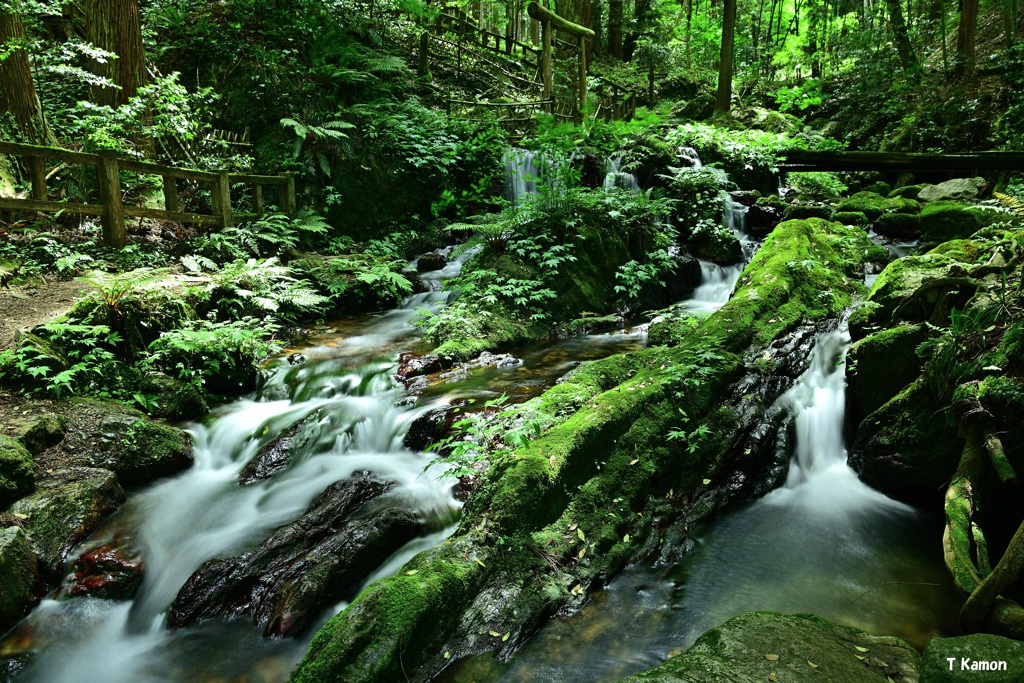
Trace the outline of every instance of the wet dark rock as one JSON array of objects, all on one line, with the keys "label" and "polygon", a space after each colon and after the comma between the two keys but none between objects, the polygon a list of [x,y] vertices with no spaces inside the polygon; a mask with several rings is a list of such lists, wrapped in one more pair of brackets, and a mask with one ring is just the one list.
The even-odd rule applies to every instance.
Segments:
[{"label": "wet dark rock", "polygon": [[19,620],[38,599],[40,584],[36,561],[27,536],[24,530],[18,526],[0,527],[0,633],[4,633]]},{"label": "wet dark rock", "polygon": [[398,381],[405,383],[405,381],[418,376],[436,373],[441,371],[442,367],[440,359],[436,355],[432,354],[421,355],[411,352],[406,352],[399,355],[398,368],[395,376]]},{"label": "wet dark rock", "polygon": [[746,228],[747,233],[753,237],[762,238],[768,235],[782,219],[784,208],[772,205],[764,204],[755,204],[749,208],[747,213]]},{"label": "wet dark rock", "polygon": [[521,360],[510,354],[505,353],[495,354],[485,351],[475,358],[462,364],[465,369],[473,369],[492,366],[497,368],[510,367],[522,364]]},{"label": "wet dark rock", "polygon": [[306,358],[303,354],[299,353],[291,353],[287,358],[288,363],[291,365],[297,365],[305,362]]},{"label": "wet dark rock", "polygon": [[403,445],[413,451],[422,451],[432,444],[444,438],[448,434],[461,406],[466,405],[469,401],[457,400],[446,406],[428,411],[412,422],[403,441]]},{"label": "wet dark rock", "polygon": [[11,513],[23,516],[25,530],[28,534],[34,551],[47,578],[58,575],[66,557],[75,546],[93,532],[103,520],[124,502],[125,495],[114,473],[105,469],[78,467],[48,473],[37,480],[36,492],[14,503],[10,509]]},{"label": "wet dark rock", "polygon": [[116,600],[127,600],[133,597],[142,582],[144,566],[140,550],[128,543],[123,535],[118,534],[111,542],[83,553],[73,564],[60,591],[60,595],[72,597],[86,596]]},{"label": "wet dark rock", "polygon": [[672,259],[675,264],[675,269],[664,276],[664,287],[651,288],[643,293],[638,306],[638,310],[647,310],[663,308],[689,297],[700,284],[702,279],[701,265],[698,259],[678,249],[672,255]]},{"label": "wet dark rock", "polygon": [[423,523],[410,511],[395,508],[367,511],[365,505],[389,490],[395,485],[367,475],[331,484],[314,502],[299,520],[283,527],[255,550],[233,558],[209,561],[193,574],[180,591],[169,611],[168,620],[171,627],[181,627],[204,619],[249,614],[268,637],[298,636],[311,626],[325,605],[350,597],[370,572],[404,544],[424,531]]},{"label": "wet dark rock", "polygon": [[470,498],[480,486],[480,478],[474,475],[464,475],[459,477],[457,483],[453,486],[452,495],[459,501],[464,502]]},{"label": "wet dark rock", "polygon": [[262,447],[257,454],[243,469],[239,475],[239,484],[246,485],[267,479],[285,468],[289,461],[292,451],[293,443],[299,429],[299,425],[295,425]]},{"label": "wet dark rock", "polygon": [[750,207],[754,206],[756,202],[762,195],[759,191],[755,190],[746,191],[746,190],[732,191],[729,194],[732,199],[744,207]]},{"label": "wet dark rock", "polygon": [[124,485],[141,484],[179,472],[191,466],[193,461],[190,442],[181,431],[149,420],[136,411],[111,409],[103,418],[94,437],[93,448],[88,455],[90,465],[114,471]]},{"label": "wet dark rock", "polygon": [[10,503],[27,494],[33,489],[35,478],[35,468],[32,455],[20,442],[10,437],[0,434],[0,508],[4,508]]},{"label": "wet dark rock", "polygon": [[898,325],[893,328],[877,332],[853,344],[848,354],[847,372],[848,418],[856,423],[882,406],[918,377],[924,361],[916,354],[916,348],[926,339],[926,330],[923,325]]},{"label": "wet dark rock", "polygon": [[447,263],[447,259],[443,255],[436,253],[428,253],[421,256],[417,262],[417,270],[420,272],[429,272],[439,270],[445,267]]},{"label": "wet dark rock", "polygon": [[20,441],[31,454],[36,455],[58,444],[64,439],[67,428],[67,419],[61,415],[53,414],[44,414],[35,420],[20,437]]},{"label": "wet dark rock", "polygon": [[155,417],[177,420],[196,419],[208,413],[208,406],[200,389],[194,384],[185,382],[160,373],[153,373],[144,377],[142,387],[143,393],[156,396],[156,408],[150,413]]},{"label": "wet dark rock", "polygon": [[580,172],[582,185],[593,189],[602,187],[606,171],[606,165],[604,159],[591,152],[584,153],[575,155],[572,164]]}]

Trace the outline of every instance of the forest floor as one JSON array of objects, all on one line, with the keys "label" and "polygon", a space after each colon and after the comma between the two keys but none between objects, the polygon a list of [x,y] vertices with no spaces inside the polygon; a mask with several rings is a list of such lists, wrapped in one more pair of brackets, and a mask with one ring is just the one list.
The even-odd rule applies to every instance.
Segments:
[{"label": "forest floor", "polygon": [[68,312],[78,300],[84,296],[91,288],[89,284],[74,280],[48,280],[43,282],[0,291],[0,351],[15,346],[15,336],[19,330],[24,331]]}]

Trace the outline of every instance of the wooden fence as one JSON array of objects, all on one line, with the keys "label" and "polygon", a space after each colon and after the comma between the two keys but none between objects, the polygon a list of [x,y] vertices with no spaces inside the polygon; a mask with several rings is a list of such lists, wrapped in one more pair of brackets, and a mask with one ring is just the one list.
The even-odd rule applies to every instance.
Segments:
[{"label": "wooden fence", "polygon": [[[31,183],[30,198],[0,198],[0,209],[19,211],[61,212],[100,217],[103,230],[103,242],[108,246],[123,247],[126,243],[125,217],[138,217],[224,227],[232,226],[235,218],[252,218],[264,214],[263,186],[277,187],[279,208],[290,215],[296,212],[295,180],[293,174],[271,175],[234,174],[226,171],[213,172],[173,167],[117,157],[113,154],[89,154],[57,148],[20,144],[0,141],[0,153],[25,158]],[[47,159],[65,164],[93,166],[96,170],[99,203],[75,203],[48,201],[46,165]],[[124,205],[120,177],[121,171],[161,176],[163,180],[164,209]],[[211,185],[212,215],[182,211],[178,192],[179,179]],[[252,213],[233,213],[231,206],[231,184],[247,184],[251,189]]]}]

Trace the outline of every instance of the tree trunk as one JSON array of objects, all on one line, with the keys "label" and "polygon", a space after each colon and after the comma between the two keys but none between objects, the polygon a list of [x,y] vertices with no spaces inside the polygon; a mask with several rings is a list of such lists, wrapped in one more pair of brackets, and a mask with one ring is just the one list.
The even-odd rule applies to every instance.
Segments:
[{"label": "tree trunk", "polygon": [[623,0],[609,0],[609,15],[607,31],[608,37],[608,54],[616,58],[621,60],[623,55],[622,46],[623,10]]},{"label": "tree trunk", "polygon": [[899,0],[886,0],[890,17],[890,25],[903,71],[909,73],[917,69],[918,63],[911,44]]},{"label": "tree trunk", "polygon": [[[28,52],[23,48],[16,48],[0,61],[0,112],[10,116],[24,141],[33,144],[55,144],[54,137],[45,120],[41,105],[33,83]],[[18,14],[10,10],[0,10],[0,51],[6,48],[8,43],[14,41],[24,41],[26,37],[25,30]]]},{"label": "tree trunk", "polygon": [[724,0],[724,12],[719,69],[717,93],[715,107],[715,113],[724,113],[730,111],[731,105],[735,22],[736,18],[737,0]]},{"label": "tree trunk", "polygon": [[130,98],[136,95],[138,89],[148,83],[145,57],[142,39],[139,6],[137,0],[86,0],[87,35],[90,42],[102,49],[116,54],[119,58],[101,63],[93,61],[90,68],[96,75],[106,78],[118,87],[93,86],[92,98],[98,104],[116,107],[127,103]]},{"label": "tree trunk", "polygon": [[592,57],[597,57],[604,53],[602,44],[603,36],[602,14],[603,10],[603,0],[593,0],[591,7],[591,17],[589,26],[595,33],[595,37],[592,42],[590,53]]},{"label": "tree trunk", "polygon": [[961,0],[961,8],[957,39],[957,63],[954,73],[954,78],[969,77],[974,74],[976,51],[976,30],[979,7],[979,0]]}]

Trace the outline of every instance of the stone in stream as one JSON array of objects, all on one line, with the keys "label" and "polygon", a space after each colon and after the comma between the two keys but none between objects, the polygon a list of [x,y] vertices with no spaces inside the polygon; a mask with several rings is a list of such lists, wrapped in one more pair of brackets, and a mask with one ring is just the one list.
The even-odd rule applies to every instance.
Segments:
[{"label": "stone in stream", "polygon": [[10,512],[23,521],[34,551],[47,578],[53,578],[58,575],[66,557],[74,547],[96,529],[103,520],[124,502],[125,494],[112,471],[96,468],[76,467],[47,473],[37,481],[36,492],[11,505]]},{"label": "stone in stream", "polygon": [[31,550],[28,538],[23,529],[17,526],[8,526],[0,529],[0,597],[0,633],[4,633],[18,621],[36,601],[39,593],[39,579],[36,563],[36,559]]},{"label": "stone in stream", "polygon": [[747,233],[755,237],[763,238],[781,222],[783,213],[787,206],[784,200],[776,195],[768,195],[757,199],[747,212],[746,229]]},{"label": "stone in stream", "polygon": [[925,185],[918,191],[916,199],[928,202],[947,200],[960,201],[969,201],[977,199],[988,184],[984,178],[980,177],[962,178],[953,179],[934,185]]},{"label": "stone in stream", "polygon": [[370,572],[408,541],[424,532],[424,525],[414,512],[388,506],[370,513],[364,506],[394,487],[392,483],[365,474],[334,483],[315,499],[300,519],[281,528],[256,549],[236,557],[209,561],[193,574],[179,592],[169,611],[168,620],[171,627],[180,627],[205,619],[249,614],[268,637],[286,637],[299,635],[310,627],[325,606],[349,597]]},{"label": "stone in stream", "polygon": [[417,261],[417,268],[418,272],[429,272],[443,269],[447,263],[447,259],[441,254],[431,252],[423,255]]},{"label": "stone in stream", "polygon": [[239,484],[248,485],[268,478],[287,467],[292,451],[296,435],[301,423],[293,426],[261,448],[256,455],[242,470],[239,475]]},{"label": "stone in stream", "polygon": [[894,681],[917,682],[921,668],[921,657],[908,642],[896,637],[872,635],[860,630],[834,624],[814,615],[804,614],[789,615],[772,612],[750,612],[735,617],[702,635],[686,652],[671,658],[662,665],[623,679],[619,683],[716,683],[723,680],[732,683],[762,683],[766,681],[841,681],[845,683],[884,683]]},{"label": "stone in stream", "polygon": [[442,370],[442,366],[439,358],[433,354],[428,354],[422,355],[412,352],[405,352],[399,355],[398,365],[398,369],[395,374],[395,378],[400,382],[405,384],[414,377],[435,373]]},{"label": "stone in stream", "polygon": [[61,596],[77,597],[84,596],[117,600],[127,600],[133,597],[142,581],[144,566],[140,551],[125,540],[124,535],[118,534],[108,543],[84,552],[72,565],[69,574],[59,592]]},{"label": "stone in stream", "polygon": [[467,404],[468,400],[455,400],[449,405],[428,411],[413,421],[408,430],[403,440],[403,445],[413,451],[422,451],[432,444],[444,438],[450,430],[460,407]]}]

